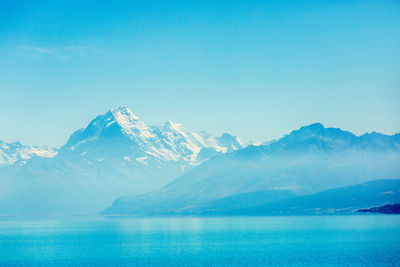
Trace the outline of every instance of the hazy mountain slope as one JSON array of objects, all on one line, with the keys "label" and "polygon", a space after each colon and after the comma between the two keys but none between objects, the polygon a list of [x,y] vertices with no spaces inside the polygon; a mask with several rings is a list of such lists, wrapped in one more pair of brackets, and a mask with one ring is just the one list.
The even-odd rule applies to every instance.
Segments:
[{"label": "hazy mountain slope", "polygon": [[391,180],[379,180],[371,181],[361,184],[345,187],[333,189],[311,195],[287,199],[242,209],[235,209],[223,212],[224,214],[237,215],[280,215],[309,214],[326,214],[333,213],[354,212],[361,208],[365,208],[398,202],[400,199],[400,179],[393,179]]},{"label": "hazy mountain slope", "polygon": [[15,164],[4,166],[0,170],[0,213],[96,213],[102,210],[114,199],[122,194],[141,193],[157,189],[207,158],[197,159],[198,155],[202,149],[206,148],[220,154],[231,151],[233,147],[240,148],[238,139],[231,136],[231,143],[209,135],[205,139],[199,134],[190,131],[180,124],[169,121],[160,126],[148,126],[136,116],[126,107],[122,107],[98,116],[85,127],[73,133],[66,144],[60,148],[57,155],[52,158],[40,158],[36,157],[29,160],[22,166]]},{"label": "hazy mountain slope", "polygon": [[143,196],[126,196],[116,201],[106,212],[111,213],[127,212],[132,213],[148,213],[167,212],[186,209],[217,199],[248,192],[270,190],[289,190],[296,194],[310,194],[336,187],[351,185],[378,178],[396,178],[400,176],[400,134],[389,136],[376,133],[357,136],[349,132],[334,128],[326,128],[319,124],[313,124],[301,128],[278,140],[261,146],[250,146],[234,152],[210,159],[168,184],[159,191]]},{"label": "hazy mountain slope", "polygon": [[180,212],[183,214],[214,214],[225,213],[231,210],[241,209],[248,208],[279,200],[291,198],[296,196],[296,194],[289,190],[267,190],[263,191],[257,191],[233,195],[197,205],[196,207],[184,209]]}]

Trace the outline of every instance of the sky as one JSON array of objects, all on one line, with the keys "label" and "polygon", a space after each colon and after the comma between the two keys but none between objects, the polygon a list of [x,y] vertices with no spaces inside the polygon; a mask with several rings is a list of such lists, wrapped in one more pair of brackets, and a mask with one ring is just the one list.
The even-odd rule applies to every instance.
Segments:
[{"label": "sky", "polygon": [[157,125],[169,120],[180,122],[193,131],[205,130],[216,135],[229,132],[245,141],[266,141],[280,137],[299,127],[316,122],[361,134],[373,131],[392,134],[400,131],[400,1],[127,1],[14,1],[2,0],[0,4],[0,141],[18,141],[30,145],[62,146],[75,130],[86,126],[96,116],[116,107],[127,105],[134,113],[149,125]]}]

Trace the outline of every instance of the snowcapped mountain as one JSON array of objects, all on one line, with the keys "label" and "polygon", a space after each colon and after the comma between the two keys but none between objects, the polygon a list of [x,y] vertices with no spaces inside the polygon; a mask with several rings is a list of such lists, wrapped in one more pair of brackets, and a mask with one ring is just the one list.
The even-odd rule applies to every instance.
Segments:
[{"label": "snowcapped mountain", "polygon": [[198,159],[198,155],[202,149],[210,149],[217,153],[224,153],[239,149],[243,147],[238,139],[229,134],[225,134],[220,137],[215,137],[208,134],[200,134],[190,131],[181,124],[168,121],[164,124],[160,126],[148,126],[136,116],[126,107],[122,107],[106,113],[95,118],[85,129],[81,129],[77,131],[71,136],[66,144],[60,150],[59,157],[70,157],[79,158],[87,161],[91,160],[102,161],[108,158],[117,156],[126,161],[135,161],[142,164],[149,164],[152,162],[166,162],[170,161],[186,163],[194,166],[206,158]]},{"label": "snowcapped mountain", "polygon": [[6,143],[0,140],[0,165],[9,165],[13,164],[17,162],[21,164],[27,163],[25,162],[35,156],[40,157],[44,157],[51,158],[57,155],[57,150],[53,148],[50,148],[46,146],[30,146],[22,145],[21,143],[17,142],[10,143]]},{"label": "snowcapped mountain", "polygon": [[294,131],[278,140],[258,146],[251,146],[213,158],[192,169],[168,184],[158,191],[138,196],[126,196],[116,200],[106,212],[113,213],[159,214],[173,212],[182,212],[211,201],[235,195],[259,191],[292,193],[298,195],[310,194],[336,187],[347,186],[375,179],[390,179],[400,177],[400,133],[390,136],[377,133],[365,134],[360,136],[335,128],[327,128],[318,123],[302,127]]},{"label": "snowcapped mountain", "polygon": [[211,201],[237,195],[249,197],[251,192],[268,192],[267,196],[296,195],[309,194],[336,187],[361,183],[371,179],[400,178],[400,134],[389,136],[373,132],[360,136],[335,128],[327,128],[318,123],[302,127],[279,139],[257,146],[251,145],[244,148],[239,139],[226,133],[217,138],[205,132],[192,132],[181,124],[168,121],[162,125],[150,126],[142,121],[125,106],[98,116],[85,127],[73,133],[65,145],[57,150],[44,147],[29,147],[17,143],[7,144],[0,141],[0,213],[36,213],[91,214],[99,212],[109,205],[113,200],[122,195],[107,212],[112,213],[137,213],[148,214],[183,211]]},{"label": "snowcapped mountain", "polygon": [[[53,157],[33,157],[22,165],[18,164],[5,165],[0,171],[0,181],[3,185],[0,189],[0,213],[96,213],[102,210],[117,197],[124,194],[141,193],[156,190],[210,157],[242,148],[240,141],[235,137],[225,133],[222,137],[215,137],[205,133],[200,134],[190,131],[181,124],[168,121],[164,124],[159,126],[149,126],[142,121],[126,107],[122,107],[98,116],[88,124],[88,126],[73,133],[65,145],[60,148],[56,154],[47,153]],[[211,151],[208,155],[204,150]]]}]

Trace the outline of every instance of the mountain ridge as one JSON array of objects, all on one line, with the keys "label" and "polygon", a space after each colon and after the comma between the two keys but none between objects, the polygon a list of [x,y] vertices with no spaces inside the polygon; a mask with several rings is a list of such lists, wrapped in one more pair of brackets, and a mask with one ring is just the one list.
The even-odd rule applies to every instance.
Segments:
[{"label": "mountain ridge", "polygon": [[112,213],[118,213],[119,208],[129,213],[154,212],[166,212],[183,209],[233,195],[246,193],[254,191],[277,190],[287,190],[299,195],[310,194],[336,187],[347,186],[363,182],[370,179],[396,178],[400,176],[400,139],[398,134],[390,136],[378,134],[357,136],[349,132],[334,128],[326,128],[320,123],[302,127],[273,142],[258,146],[251,145],[239,150],[212,158],[165,185],[162,189],[142,196],[126,196],[115,201],[105,212]]},{"label": "mountain ridge", "polygon": [[217,154],[229,151],[242,148],[238,139],[229,134],[231,143],[218,141],[221,139],[210,135],[206,139],[196,133],[189,130],[181,124],[170,121],[158,126],[148,126],[142,121],[127,107],[122,107],[117,109],[109,111],[103,115],[97,116],[88,126],[73,133],[65,145],[60,148],[60,156],[70,150],[75,150],[79,146],[98,141],[104,138],[111,138],[118,139],[119,142],[127,143],[131,142],[137,149],[136,153],[140,155],[140,158],[146,157],[155,158],[156,160],[177,161],[184,161],[189,162],[194,165],[198,164],[196,157],[203,147],[215,150]]},{"label": "mountain ridge", "polygon": [[227,133],[217,137],[204,132],[192,132],[180,123],[168,121],[160,125],[148,126],[126,106],[111,110],[97,116],[85,127],[74,132],[65,144],[57,150],[50,150],[49,156],[32,152],[30,158],[19,158],[12,163],[0,165],[0,213],[46,213],[91,214],[99,212],[115,200],[128,212],[134,211],[138,200],[142,205],[138,210],[151,209],[157,212],[179,210],[242,193],[245,200],[248,192],[261,191],[260,196],[267,195],[272,198],[313,193],[330,188],[358,183],[373,178],[394,178],[400,175],[400,134],[385,135],[374,132],[358,136],[338,128],[327,128],[319,123],[314,123],[295,130],[279,139],[262,144],[244,147],[239,139]]},{"label": "mountain ridge", "polygon": [[[221,214],[250,215],[288,215],[311,214],[329,214],[352,213],[359,211],[360,208],[368,208],[374,206],[378,206],[390,203],[394,203],[400,199],[400,179],[384,179],[382,180],[373,180],[360,184],[353,185],[345,187],[336,188],[320,192],[310,195],[302,196],[275,201],[268,203],[240,209],[234,209],[221,212]],[[211,215],[214,212],[210,211]]]},{"label": "mountain ridge", "polygon": [[[51,158],[35,157],[29,158],[21,164],[2,165],[0,169],[0,213],[66,213],[91,214],[99,212],[118,196],[130,193],[141,193],[158,189],[162,186],[176,177],[211,157],[231,151],[239,143],[238,138],[231,136],[230,142],[220,142],[218,138],[208,134],[207,139],[188,129],[181,124],[168,121],[162,125],[156,126],[149,126],[139,119],[126,105],[97,116],[85,127],[74,132],[63,146]],[[197,158],[201,150],[205,148],[213,152]]]},{"label": "mountain ridge", "polygon": [[0,165],[11,165],[17,163],[21,164],[25,164],[27,160],[31,159],[33,157],[46,157],[51,158],[56,156],[59,150],[45,146],[30,146],[24,145],[19,142],[15,142],[7,143],[0,140]]}]

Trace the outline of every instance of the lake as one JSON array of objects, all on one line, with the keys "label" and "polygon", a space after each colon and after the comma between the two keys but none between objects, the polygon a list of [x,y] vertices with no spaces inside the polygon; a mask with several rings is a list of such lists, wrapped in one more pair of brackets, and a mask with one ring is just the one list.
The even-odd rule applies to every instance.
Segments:
[{"label": "lake", "polygon": [[154,266],[229,266],[302,265],[393,266],[400,266],[400,216],[374,215],[352,216],[231,217],[218,218],[210,217],[127,218],[81,217],[23,218],[0,217],[0,265],[62,266],[90,265],[94,266],[109,265]]}]

